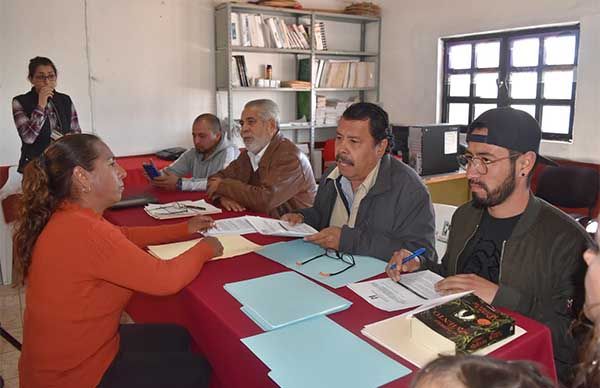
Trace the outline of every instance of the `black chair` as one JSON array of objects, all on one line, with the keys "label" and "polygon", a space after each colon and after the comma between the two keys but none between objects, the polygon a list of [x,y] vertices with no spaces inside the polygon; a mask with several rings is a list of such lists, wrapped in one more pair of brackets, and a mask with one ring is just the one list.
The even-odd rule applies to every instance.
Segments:
[{"label": "black chair", "polygon": [[538,184],[536,192],[537,196],[556,206],[571,208],[588,208],[587,214],[569,214],[576,220],[591,234],[595,234],[597,228],[597,224],[593,217],[592,212],[598,200],[600,188],[600,176],[597,170],[585,167],[567,166],[559,166],[555,167],[547,167],[542,170],[538,179]]}]

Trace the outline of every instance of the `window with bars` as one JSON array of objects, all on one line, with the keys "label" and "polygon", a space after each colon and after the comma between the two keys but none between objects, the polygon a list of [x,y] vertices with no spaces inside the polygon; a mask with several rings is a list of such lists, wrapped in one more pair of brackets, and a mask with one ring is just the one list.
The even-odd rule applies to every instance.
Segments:
[{"label": "window with bars", "polygon": [[571,141],[572,134],[576,88],[576,73],[578,60],[579,24],[572,25],[509,31],[497,33],[474,35],[444,39],[444,72],[442,121],[454,124],[467,124],[487,110],[497,107],[508,106],[526,111],[536,118],[541,125],[543,139]]}]

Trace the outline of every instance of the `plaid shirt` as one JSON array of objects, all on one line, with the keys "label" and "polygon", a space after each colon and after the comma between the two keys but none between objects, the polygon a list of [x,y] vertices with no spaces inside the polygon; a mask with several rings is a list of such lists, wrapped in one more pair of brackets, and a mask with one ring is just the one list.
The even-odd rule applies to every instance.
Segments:
[{"label": "plaid shirt", "polygon": [[[29,144],[33,144],[39,135],[47,117],[50,121],[50,130],[58,130],[60,127],[59,122],[53,102],[50,100],[43,111],[38,105],[33,110],[30,117],[28,117],[22,106],[17,99],[13,99],[12,106],[14,122],[17,128],[19,135],[24,143]],[[71,104],[71,115],[70,130],[67,132],[81,133],[81,129],[79,125],[77,113],[73,104]]]}]

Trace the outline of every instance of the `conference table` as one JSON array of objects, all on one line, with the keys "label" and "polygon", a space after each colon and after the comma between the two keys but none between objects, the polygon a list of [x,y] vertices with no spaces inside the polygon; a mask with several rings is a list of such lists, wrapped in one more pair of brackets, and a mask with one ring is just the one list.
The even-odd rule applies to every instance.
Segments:
[{"label": "conference table", "polygon": [[[211,387],[274,387],[278,386],[267,376],[269,369],[239,340],[264,332],[240,310],[241,305],[223,288],[224,284],[263,276],[285,271],[289,269],[256,253],[251,253],[232,258],[208,262],[195,280],[174,296],[159,297],[135,293],[126,309],[136,323],[176,323],[186,327],[195,341],[195,349],[206,356],[213,369]],[[516,313],[508,312],[527,333],[492,353],[491,356],[508,360],[531,360],[539,364],[545,374],[556,380],[550,332],[547,327],[533,320]],[[352,305],[349,309],[333,314],[328,317],[387,355],[414,371],[417,367],[362,335],[360,331],[365,325],[397,315],[400,312],[390,313],[377,309],[346,287],[332,289],[324,285],[322,286],[351,301]],[[118,226],[150,226],[178,222],[182,220],[154,220],[139,207],[116,210],[107,210],[104,215],[107,220]],[[187,199],[205,199],[205,193],[167,192],[158,190],[147,186],[130,188],[125,192],[132,194],[146,192],[153,195],[162,203]],[[246,238],[258,244],[264,245],[287,240],[283,238],[247,233]],[[407,387],[416,373],[412,373],[389,383],[384,387]],[[211,216],[217,219],[238,216],[242,214],[225,211]]]}]

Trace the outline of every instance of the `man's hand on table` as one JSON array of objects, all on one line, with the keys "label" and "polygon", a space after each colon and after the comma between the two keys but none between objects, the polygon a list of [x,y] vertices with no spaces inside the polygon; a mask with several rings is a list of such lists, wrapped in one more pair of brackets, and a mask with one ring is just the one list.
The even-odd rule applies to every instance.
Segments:
[{"label": "man's hand on table", "polygon": [[281,218],[282,221],[285,221],[292,225],[303,223],[304,219],[303,215],[299,213],[286,213],[288,214],[284,214]]},{"label": "man's hand on table", "polygon": [[457,274],[459,275],[450,276],[435,284],[436,291],[442,294],[449,294],[474,290],[474,294],[486,302],[491,304],[498,290],[498,285],[474,274]]},{"label": "man's hand on table", "polygon": [[420,261],[417,256],[412,260],[408,261],[406,264],[402,264],[402,261],[413,253],[405,249],[400,250],[395,252],[386,267],[386,272],[391,279],[397,282],[400,280],[400,273],[413,272],[420,269]]},{"label": "man's hand on table", "polygon": [[228,211],[239,212],[245,211],[247,209],[246,208],[237,202],[232,199],[225,197],[220,197],[219,200],[221,207]]},{"label": "man's hand on table", "polygon": [[212,199],[222,181],[222,178],[218,177],[213,177],[208,179],[207,184],[207,194],[210,199]]},{"label": "man's hand on table", "polygon": [[[166,190],[170,190],[175,191],[177,188],[177,182],[180,177],[172,173],[165,169],[166,170],[162,170],[161,175],[150,180],[151,184],[155,187]],[[146,176],[148,175],[144,172]]]},{"label": "man's hand on table", "polygon": [[315,234],[305,237],[304,240],[307,241],[312,242],[326,249],[332,249],[339,250],[339,247],[341,235],[341,228],[337,227],[328,227]]}]

